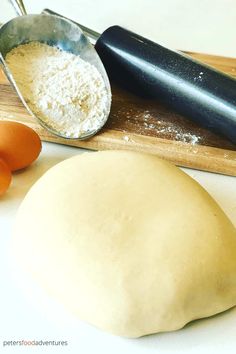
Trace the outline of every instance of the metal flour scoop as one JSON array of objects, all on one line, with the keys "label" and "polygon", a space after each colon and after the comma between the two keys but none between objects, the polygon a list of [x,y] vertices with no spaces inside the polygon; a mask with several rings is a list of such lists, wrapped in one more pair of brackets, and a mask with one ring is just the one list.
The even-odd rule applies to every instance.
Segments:
[{"label": "metal flour scoop", "polygon": [[45,43],[51,46],[55,46],[63,50],[78,56],[96,67],[105,82],[108,98],[104,114],[104,119],[100,127],[95,130],[87,131],[77,139],[85,139],[94,135],[100,130],[107,120],[110,111],[111,101],[111,91],[109,81],[106,72],[100,59],[94,48],[82,31],[79,26],[68,20],[57,16],[47,15],[43,14],[39,15],[27,15],[22,0],[12,1],[11,2],[20,17],[15,18],[3,25],[0,29],[0,63],[4,71],[24,105],[27,109],[39,122],[43,126],[52,133],[58,136],[68,138],[67,136],[51,127],[50,124],[46,124],[43,120],[30,109],[20,91],[11,72],[7,66],[5,60],[6,54],[19,45],[35,41]]}]

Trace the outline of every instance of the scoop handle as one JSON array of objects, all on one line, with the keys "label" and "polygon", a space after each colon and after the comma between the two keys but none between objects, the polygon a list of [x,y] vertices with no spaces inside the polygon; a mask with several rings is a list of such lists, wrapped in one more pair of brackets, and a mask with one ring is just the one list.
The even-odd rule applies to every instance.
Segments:
[{"label": "scoop handle", "polygon": [[151,97],[162,101],[179,113],[208,128],[228,138],[236,144],[236,80],[201,63],[194,60],[188,56],[166,48],[121,27],[114,26],[107,29],[100,37],[95,46],[98,53],[101,58],[106,69],[109,77],[128,89],[133,91],[140,95]]},{"label": "scoop handle", "polygon": [[7,0],[11,3],[15,10],[17,14],[17,15],[21,16],[22,15],[27,15],[27,14],[24,4],[23,0]]}]

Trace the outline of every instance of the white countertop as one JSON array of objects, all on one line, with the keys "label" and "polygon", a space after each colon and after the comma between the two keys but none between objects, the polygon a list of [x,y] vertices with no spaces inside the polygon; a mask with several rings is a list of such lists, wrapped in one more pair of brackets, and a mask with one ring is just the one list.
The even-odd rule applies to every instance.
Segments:
[{"label": "white countertop", "polygon": [[[83,150],[48,143],[44,143],[42,152],[37,162],[24,171],[15,173],[12,185],[8,192],[0,201],[0,305],[0,352],[13,353],[47,352],[54,353],[81,353],[85,354],[100,353],[106,354],[135,353],[170,353],[174,354],[195,353],[232,353],[236,351],[236,308],[209,319],[197,321],[176,332],[150,336],[135,340],[129,340],[112,336],[102,332],[84,323],[73,317],[39,291],[33,298],[31,294],[25,295],[11,276],[7,261],[7,248],[16,211],[24,196],[34,182],[50,167],[66,158],[82,152]],[[87,0],[39,1],[27,0],[25,4],[30,13],[41,11],[44,7],[48,7],[97,30],[101,31],[113,24],[120,24],[173,48],[211,53],[228,56],[236,56],[235,37],[236,5],[234,0],[202,0],[196,4],[196,0],[121,0],[116,2],[104,0],[91,1]],[[217,201],[236,226],[236,179],[232,177],[185,169],[187,173],[197,180]],[[68,340],[68,346],[59,348],[55,347],[34,348],[18,347],[2,347],[2,341],[7,340],[22,340]],[[6,21],[13,14],[6,0],[2,0],[0,7],[0,22]]]}]

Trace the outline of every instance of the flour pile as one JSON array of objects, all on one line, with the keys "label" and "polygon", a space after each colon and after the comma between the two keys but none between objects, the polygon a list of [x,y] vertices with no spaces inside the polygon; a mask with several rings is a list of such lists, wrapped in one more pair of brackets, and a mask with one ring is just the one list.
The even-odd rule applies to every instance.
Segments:
[{"label": "flour pile", "polygon": [[16,82],[26,102],[31,110],[50,128],[61,133],[64,136],[70,138],[78,138],[90,132],[98,130],[103,124],[106,118],[106,108],[109,102],[110,98],[103,79],[96,67],[77,56],[46,44],[36,42],[32,42],[27,44],[21,45],[11,50],[6,57],[6,62],[11,71]]}]

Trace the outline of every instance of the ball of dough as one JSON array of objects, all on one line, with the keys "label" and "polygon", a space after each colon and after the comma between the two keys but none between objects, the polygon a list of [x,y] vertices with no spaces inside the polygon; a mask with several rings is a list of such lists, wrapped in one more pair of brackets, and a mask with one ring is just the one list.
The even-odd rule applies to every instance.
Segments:
[{"label": "ball of dough", "polygon": [[172,331],[182,327],[191,320],[213,315],[236,305],[236,230],[221,209],[201,186],[175,166],[153,156],[132,152],[116,151],[87,153],[68,159],[49,170],[30,190],[19,209],[14,229],[13,250],[21,266],[35,278],[52,295],[80,318],[98,327],[114,334],[129,337],[137,337],[162,331]]}]

